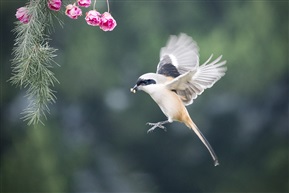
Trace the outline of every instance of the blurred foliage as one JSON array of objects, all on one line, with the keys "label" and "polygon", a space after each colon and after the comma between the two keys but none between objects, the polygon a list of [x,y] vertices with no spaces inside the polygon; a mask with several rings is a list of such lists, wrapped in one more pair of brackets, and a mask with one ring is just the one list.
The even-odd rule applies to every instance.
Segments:
[{"label": "blurred foliage", "polygon": [[[11,31],[14,27],[16,9],[24,5],[21,1],[1,1],[1,172],[1,192],[172,192],[288,192],[288,92],[288,1],[138,1],[116,0],[110,2],[111,11],[118,24],[113,32],[104,32],[85,23],[84,16],[77,20],[72,20],[65,16],[61,17],[64,23],[63,28],[55,24],[55,31],[52,36],[51,45],[58,48],[56,60],[62,66],[53,69],[60,83],[54,89],[58,99],[56,104],[50,106],[51,112],[44,125],[28,126],[19,119],[21,110],[26,106],[27,102],[23,96],[25,92],[12,87],[7,81],[11,74],[11,53],[14,37]],[[168,131],[156,130],[153,134],[146,135],[148,127],[145,123],[165,120],[165,116],[146,93],[130,94],[129,89],[140,75],[147,72],[155,72],[159,57],[159,49],[164,46],[169,34],[188,33],[196,40],[200,48],[201,64],[213,53],[215,57],[222,54],[227,61],[228,69],[227,74],[212,88],[204,92],[188,109],[193,119],[213,146],[220,160],[220,166],[214,168],[209,154],[197,137],[181,123],[168,124]],[[101,12],[105,11],[105,2],[99,1],[97,5]]]}]

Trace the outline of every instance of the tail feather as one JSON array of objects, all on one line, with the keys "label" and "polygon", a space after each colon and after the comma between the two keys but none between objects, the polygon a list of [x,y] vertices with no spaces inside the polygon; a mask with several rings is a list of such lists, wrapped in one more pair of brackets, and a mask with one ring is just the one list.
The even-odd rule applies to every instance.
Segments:
[{"label": "tail feather", "polygon": [[208,150],[214,162],[214,166],[218,166],[219,164],[218,159],[213,149],[210,144],[202,133],[191,119],[186,124],[186,125],[193,130],[196,134],[206,147]]}]

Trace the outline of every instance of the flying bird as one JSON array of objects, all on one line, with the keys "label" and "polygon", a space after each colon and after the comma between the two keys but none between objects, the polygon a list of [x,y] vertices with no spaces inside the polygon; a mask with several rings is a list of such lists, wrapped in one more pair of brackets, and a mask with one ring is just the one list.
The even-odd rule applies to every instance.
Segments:
[{"label": "flying bird", "polygon": [[225,67],[226,61],[221,61],[222,55],[212,61],[211,60],[213,56],[212,54],[204,64],[199,65],[199,49],[196,42],[189,36],[183,33],[182,32],[179,36],[171,35],[165,47],[161,48],[160,53],[160,60],[158,64],[156,73],[146,73],[139,77],[135,85],[131,90],[131,92],[136,93],[136,91],[141,90],[149,94],[158,105],[167,118],[167,120],[155,123],[147,123],[152,126],[147,132],[150,132],[157,128],[165,129],[164,124],[173,122],[174,121],[178,121],[183,123],[188,127],[193,130],[209,151],[213,159],[215,166],[219,165],[218,159],[213,149],[205,137],[192,120],[185,106],[192,104],[194,99],[196,99],[198,95],[202,94],[204,90],[213,86],[221,77],[225,75],[227,68]]}]

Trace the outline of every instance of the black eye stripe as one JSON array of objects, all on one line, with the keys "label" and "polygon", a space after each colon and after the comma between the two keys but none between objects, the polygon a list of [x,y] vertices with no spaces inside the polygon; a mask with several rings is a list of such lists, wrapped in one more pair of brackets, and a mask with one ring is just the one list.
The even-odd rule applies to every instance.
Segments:
[{"label": "black eye stripe", "polygon": [[156,81],[152,79],[139,79],[137,82],[138,87],[140,85],[145,85],[156,84]]},{"label": "black eye stripe", "polygon": [[146,82],[147,86],[149,84],[156,84],[156,81],[151,79],[147,80]]}]

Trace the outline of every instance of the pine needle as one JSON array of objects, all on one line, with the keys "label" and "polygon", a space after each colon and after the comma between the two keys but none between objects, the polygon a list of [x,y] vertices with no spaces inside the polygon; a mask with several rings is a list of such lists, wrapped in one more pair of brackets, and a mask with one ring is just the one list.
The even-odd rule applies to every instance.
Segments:
[{"label": "pine needle", "polygon": [[29,23],[25,24],[21,23],[20,21],[16,22],[16,26],[13,31],[15,34],[15,42],[12,54],[14,57],[12,60],[12,77],[8,80],[14,85],[26,89],[26,97],[30,102],[27,108],[22,112],[23,116],[23,120],[28,121],[28,125],[32,124],[43,123],[42,118],[46,118],[46,113],[49,113],[48,104],[55,103],[56,99],[54,92],[51,88],[55,83],[59,83],[51,69],[56,62],[54,60],[56,50],[48,45],[49,37],[49,33],[53,30],[52,19],[56,15],[47,8],[47,0],[31,0],[27,6],[29,15],[31,16]]}]

